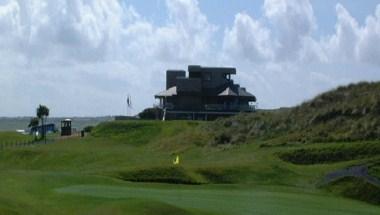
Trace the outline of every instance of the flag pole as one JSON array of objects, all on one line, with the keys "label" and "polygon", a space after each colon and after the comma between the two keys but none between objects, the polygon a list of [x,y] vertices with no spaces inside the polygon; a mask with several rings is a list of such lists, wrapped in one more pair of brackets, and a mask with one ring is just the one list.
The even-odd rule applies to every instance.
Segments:
[{"label": "flag pole", "polygon": [[127,107],[126,112],[126,116],[128,116],[129,104],[129,93],[127,96],[127,104],[126,109]]}]

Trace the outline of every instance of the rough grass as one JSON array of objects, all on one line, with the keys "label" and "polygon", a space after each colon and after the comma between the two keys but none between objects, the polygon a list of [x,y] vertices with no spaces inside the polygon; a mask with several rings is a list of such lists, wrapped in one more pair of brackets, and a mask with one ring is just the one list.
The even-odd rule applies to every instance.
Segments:
[{"label": "rough grass", "polygon": [[243,175],[248,175],[246,174],[250,171],[249,168],[239,167],[209,167],[207,168],[203,168],[196,170],[196,172],[206,179],[205,180],[209,183],[216,184],[228,184],[237,183],[241,180]]},{"label": "rough grass", "polygon": [[112,138],[123,142],[123,143],[139,145],[148,143],[153,140],[154,140],[156,136],[160,133],[161,127],[158,122],[148,121],[144,122],[130,121],[118,121],[114,122],[105,122],[94,128],[91,134],[95,137]]},{"label": "rough grass", "polygon": [[119,175],[120,178],[127,181],[138,182],[156,182],[160,183],[181,184],[200,184],[200,182],[195,179],[186,172],[186,170],[180,167],[155,167],[157,168],[143,169],[137,170],[124,172],[120,172]]},{"label": "rough grass", "polygon": [[360,179],[352,177],[347,177],[343,178],[333,182],[324,188],[326,189],[337,194],[344,196],[349,198],[356,199],[374,204],[380,205],[380,187],[374,185],[367,182],[362,179]]},{"label": "rough grass", "polygon": [[363,82],[342,87],[336,89],[322,94],[313,99],[293,108],[281,109],[270,111],[258,111],[252,114],[242,114],[229,118],[216,120],[208,129],[214,134],[214,144],[234,144],[245,143],[250,140],[261,140],[266,142],[266,144],[283,145],[294,143],[342,142],[351,141],[376,140],[380,140],[380,93],[380,82],[372,83]]},{"label": "rough grass", "polygon": [[16,132],[8,132],[3,131],[5,132],[0,132],[0,145],[9,145],[18,143],[22,143],[32,141],[34,140],[33,136],[21,134]]},{"label": "rough grass", "polygon": [[368,164],[369,170],[369,174],[376,177],[380,179],[380,158],[376,159]]},{"label": "rough grass", "polygon": [[[211,123],[179,121],[164,122],[142,121],[126,121],[103,124],[94,128],[95,134],[82,138],[63,139],[52,144],[6,149],[0,152],[0,195],[7,198],[0,198],[0,208],[4,211],[13,211],[20,214],[28,212],[39,214],[103,214],[107,212],[115,214],[149,214],[153,213],[204,214],[357,214],[378,214],[380,209],[364,203],[330,195],[324,191],[317,190],[315,186],[323,175],[334,170],[358,163],[366,162],[367,158],[323,165],[295,165],[279,159],[277,154],[290,150],[319,148],[318,144],[287,147],[260,147],[261,141],[257,140],[234,145],[228,143],[222,147],[212,145],[212,136],[208,134],[208,127]],[[178,153],[181,161],[179,166],[172,166],[172,160]],[[182,184],[203,183],[197,187]],[[151,209],[144,211],[141,205],[145,205]],[[337,144],[320,144],[323,147]],[[138,181],[142,183],[133,183],[129,181]],[[145,136],[153,138],[144,140]],[[113,123],[117,124],[113,130]]]},{"label": "rough grass", "polygon": [[364,158],[369,158],[380,154],[380,142],[366,142],[364,143],[336,144],[331,144],[333,145],[323,147],[305,148],[298,149],[279,153],[279,157],[283,160],[296,164],[301,164],[308,165],[315,164],[330,163],[344,161],[354,160]]}]

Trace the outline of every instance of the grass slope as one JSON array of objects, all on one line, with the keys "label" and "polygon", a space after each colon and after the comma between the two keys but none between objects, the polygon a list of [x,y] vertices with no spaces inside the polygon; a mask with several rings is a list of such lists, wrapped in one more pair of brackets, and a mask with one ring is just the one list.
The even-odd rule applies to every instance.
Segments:
[{"label": "grass slope", "polygon": [[[207,124],[182,121],[165,122],[149,121],[115,122],[115,132],[111,123],[102,124],[94,130],[94,134],[85,138],[77,138],[60,140],[55,143],[30,147],[6,149],[0,152],[0,197],[0,212],[19,214],[103,214],[109,212],[113,214],[265,214],[318,214],[322,211],[326,214],[376,214],[380,212],[380,208],[363,203],[346,199],[328,194],[326,190],[319,190],[315,186],[323,175],[330,171],[350,165],[356,162],[363,162],[362,158],[353,161],[337,162],[326,165],[296,165],[283,161],[278,157],[278,153],[289,152],[305,146],[279,147],[260,147],[260,142],[228,147],[216,147],[209,144],[209,139],[202,129]],[[143,142],[138,137],[134,143],[135,129],[142,129],[145,136],[151,137],[150,142]],[[176,185],[153,183],[131,183],[127,181],[190,183],[203,185]],[[172,166],[172,160],[176,154],[180,154],[181,162],[179,167]],[[330,147],[332,144],[312,144],[306,148]],[[157,127],[151,130],[150,126]]]},{"label": "grass slope", "polygon": [[380,140],[380,93],[380,82],[372,83],[363,82],[358,84],[353,84],[324,93],[311,100],[293,108],[275,110],[273,111],[259,111],[253,114],[243,114],[230,118],[217,120],[209,130],[214,133],[214,143],[242,143],[249,139],[259,139],[267,142],[265,144],[288,144],[318,142],[352,141],[367,140]]},{"label": "grass slope", "polygon": [[324,188],[328,190],[329,191],[347,197],[364,201],[369,202],[373,204],[380,204],[380,187],[369,183],[361,179],[356,178],[352,177],[346,177],[333,182]]},{"label": "grass slope", "polygon": [[[370,175],[380,178],[380,156],[377,152],[380,141],[375,138],[364,136],[343,141],[342,134],[347,134],[352,137],[348,130],[328,130],[328,136],[320,135],[319,131],[325,131],[323,124],[329,129],[335,123],[341,122],[343,128],[354,119],[366,123],[379,120],[374,108],[356,118],[349,116],[328,117],[324,122],[307,123],[315,115],[321,116],[333,106],[341,110],[338,104],[315,110],[320,112],[307,112],[313,110],[308,102],[297,108],[270,112],[260,112],[250,115],[243,114],[238,116],[212,122],[169,121],[120,121],[103,123],[94,128],[93,133],[85,138],[60,139],[50,144],[40,144],[26,147],[6,148],[0,151],[0,214],[181,214],[379,214],[377,187],[354,178],[349,180],[344,178],[327,185],[321,190],[318,186],[326,174],[351,166],[364,165],[368,167]],[[360,93],[373,84],[360,84],[358,90],[354,85],[339,90],[345,93],[349,87]],[[176,155],[180,155],[180,166],[173,166],[172,161]],[[331,135],[337,137],[337,143],[329,139]],[[327,141],[315,142],[317,137]],[[365,94],[353,94],[362,98]],[[326,94],[335,95],[334,91]],[[298,120],[293,122],[291,116]],[[359,141],[362,137],[367,141]]]},{"label": "grass slope", "polygon": [[32,136],[26,135],[21,134],[17,132],[13,132],[9,131],[10,132],[0,132],[0,145],[9,145],[17,143],[33,141],[34,138]]}]

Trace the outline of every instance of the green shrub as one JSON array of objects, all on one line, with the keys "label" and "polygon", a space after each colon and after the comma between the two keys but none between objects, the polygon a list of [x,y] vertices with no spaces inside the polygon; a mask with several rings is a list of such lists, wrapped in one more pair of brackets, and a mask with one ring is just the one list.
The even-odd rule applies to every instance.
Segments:
[{"label": "green shrub", "polygon": [[233,183],[233,171],[229,170],[230,169],[214,168],[203,168],[205,169],[201,169],[197,170],[197,174],[198,173],[201,175],[210,183],[222,184],[226,184]]},{"label": "green shrub", "polygon": [[142,112],[141,111],[138,115],[140,119],[148,119],[152,120],[157,119],[161,119],[163,115],[162,109],[156,108],[148,108],[144,109]]},{"label": "green shrub", "polygon": [[186,172],[183,168],[179,167],[156,167],[158,168],[142,169],[125,172],[120,172],[119,175],[120,178],[127,181],[140,182],[154,182],[160,183],[183,184],[201,184],[186,173]]},{"label": "green shrub", "polygon": [[83,130],[85,131],[83,132],[89,133],[93,130],[94,126],[87,126],[86,127],[85,126]]},{"label": "green shrub", "polygon": [[303,165],[326,163],[330,163],[365,158],[376,156],[380,153],[380,144],[376,143],[366,143],[354,144],[338,145],[326,147],[314,148],[304,148],[290,151],[286,152],[278,153],[278,155],[282,160],[290,162],[296,164],[305,164]]},{"label": "green shrub", "polygon": [[346,197],[367,202],[373,204],[380,205],[380,187],[377,186],[369,183],[362,179],[357,178],[353,177],[345,177],[343,178],[333,182],[326,186],[324,188],[331,192],[339,194],[345,197]]},{"label": "green shrub", "polygon": [[228,134],[224,132],[223,132],[218,135],[214,137],[214,142],[216,145],[227,144],[231,142],[231,135]]}]

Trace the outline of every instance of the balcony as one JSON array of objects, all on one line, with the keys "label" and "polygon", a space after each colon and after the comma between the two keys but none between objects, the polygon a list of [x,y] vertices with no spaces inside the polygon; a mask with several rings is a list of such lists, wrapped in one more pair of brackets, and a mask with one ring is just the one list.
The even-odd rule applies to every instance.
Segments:
[{"label": "balcony", "polygon": [[184,109],[179,107],[176,107],[174,104],[170,103],[166,103],[166,105],[162,105],[162,104],[155,105],[155,107],[168,110],[173,110],[192,111],[203,111],[222,112],[252,112],[256,110],[256,106],[254,105],[233,105],[213,104],[208,104],[204,105],[203,109],[193,110]]},{"label": "balcony", "polygon": [[251,112],[255,111],[255,105],[231,105],[213,104],[206,104],[204,107],[205,110],[210,111],[229,111],[246,112]]},{"label": "balcony", "polygon": [[162,104],[154,104],[154,107],[157,108],[170,110],[174,109],[175,106],[171,103],[166,103],[165,105],[161,103]]}]

